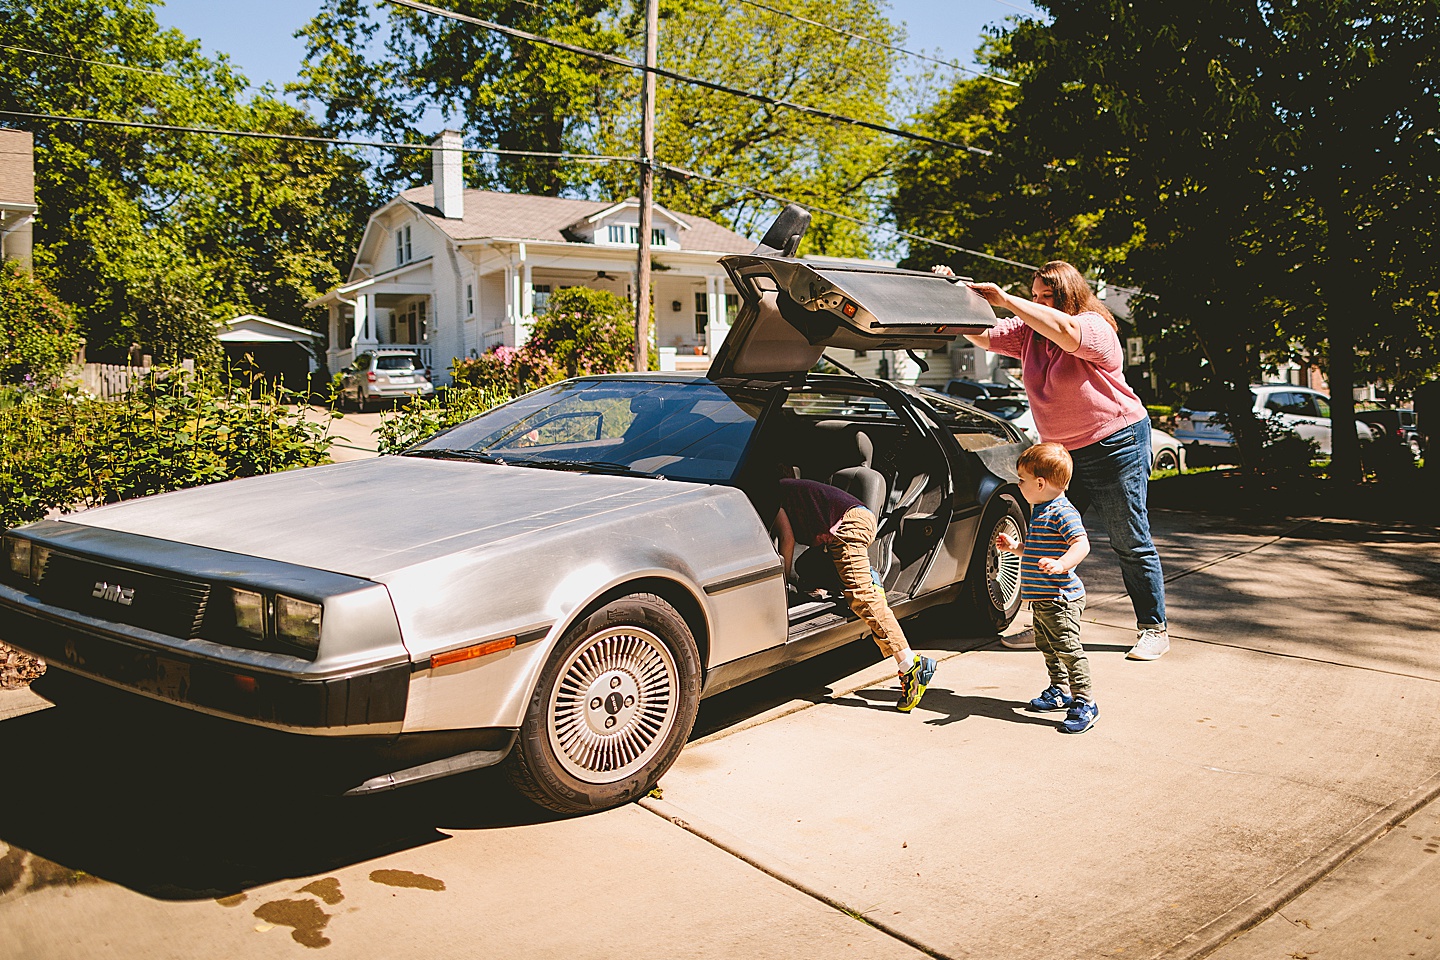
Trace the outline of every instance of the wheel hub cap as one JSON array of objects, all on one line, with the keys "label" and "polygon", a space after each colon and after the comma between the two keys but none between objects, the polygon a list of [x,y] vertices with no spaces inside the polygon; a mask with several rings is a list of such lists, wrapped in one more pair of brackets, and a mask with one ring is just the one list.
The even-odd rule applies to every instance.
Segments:
[{"label": "wheel hub cap", "polygon": [[612,783],[639,771],[661,748],[676,718],[677,667],[667,646],[653,633],[628,625],[597,634],[576,650],[563,667],[551,698],[548,729],[550,743],[562,767],[578,779],[592,783]]},{"label": "wheel hub cap", "polygon": [[[992,601],[999,610],[1008,610],[1019,593],[1022,561],[1020,556],[995,548],[993,541],[986,558],[987,574],[987,587]],[[1007,516],[996,526],[995,534],[1003,533],[1016,540],[1023,540],[1023,535],[1013,518]]]}]

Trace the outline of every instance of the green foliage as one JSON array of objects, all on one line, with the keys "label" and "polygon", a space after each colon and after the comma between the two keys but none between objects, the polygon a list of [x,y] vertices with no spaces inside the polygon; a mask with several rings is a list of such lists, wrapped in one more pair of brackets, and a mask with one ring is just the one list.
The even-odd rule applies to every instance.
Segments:
[{"label": "green foliage", "polygon": [[563,288],[552,296],[546,312],[534,318],[529,337],[520,350],[523,359],[537,370],[558,369],[566,379],[582,375],[617,372],[632,367],[635,342],[633,310],[628,302],[613,293],[581,286]]},{"label": "green foliage", "polygon": [[[1430,81],[1440,69],[1434,4],[1394,0],[1322,0],[1300,5],[1239,5],[1223,0],[1160,0],[1137,5],[1119,0],[1044,0],[1051,21],[1021,20],[1007,38],[998,62],[1023,83],[1010,122],[1025,134],[1005,146],[1065,182],[1059,214],[1099,216],[1117,236],[1128,231],[1139,239],[1115,277],[1146,291],[1134,314],[1172,383],[1206,381],[1239,392],[1260,375],[1264,362],[1294,356],[1323,363],[1334,399],[1336,476],[1358,478],[1359,452],[1350,430],[1351,388],[1357,377],[1380,376],[1407,385],[1422,379],[1440,363],[1434,265],[1440,220],[1432,171],[1440,167],[1440,90]],[[1252,464],[1263,445],[1237,420],[1241,449]],[[1185,340],[1199,348],[1175,350]]]},{"label": "green foliage", "polygon": [[80,344],[71,310],[51,293],[45,285],[13,261],[5,261],[0,267],[0,383],[26,381],[47,384],[58,378],[73,361]]},{"label": "green foliage", "polygon": [[[914,126],[926,134],[992,151],[987,155],[912,145],[903,153],[896,168],[890,210],[899,228],[1009,260],[1039,264],[1055,259],[1067,260],[1094,278],[1115,268],[1137,234],[1131,222],[1120,222],[1118,230],[1091,197],[1076,198],[1069,171],[1037,157],[1026,136],[1018,135],[1014,116],[1022,98],[1016,88],[985,78],[959,78],[913,120]],[[959,274],[991,280],[1028,296],[1032,270],[913,241],[903,265],[923,269],[939,262],[950,266]],[[992,41],[979,53],[991,65],[1009,49],[1004,39]]]},{"label": "green foliage", "polygon": [[444,429],[451,427],[511,399],[512,395],[504,391],[459,385],[427,397],[414,397],[403,407],[391,414],[383,415],[376,433],[379,452],[383,454],[396,454]]},{"label": "green foliage", "polygon": [[[380,15],[374,5],[356,0],[328,0],[301,33],[307,44],[306,63],[294,91],[325,104],[327,128],[337,134],[364,133],[417,142],[431,139],[435,131],[420,128],[432,108],[458,117],[458,125],[478,144],[516,150],[554,152],[582,148],[590,134],[596,107],[616,68],[555,48],[517,40],[464,23],[395,6]],[[627,35],[618,0],[450,0],[447,9],[596,50],[619,53]],[[472,159],[466,173],[472,183],[541,195],[556,195],[580,176],[574,165],[543,158]],[[377,180],[390,186],[425,182],[430,174],[428,153],[397,154],[380,172]]]},{"label": "green foliage", "polygon": [[[874,131],[804,116],[793,111],[662,78],[657,81],[655,142],[657,159],[731,184],[664,175],[656,180],[656,200],[669,207],[714,219],[746,235],[758,237],[778,210],[776,203],[733,184],[753,184],[763,190],[860,219],[875,220],[882,211],[894,154],[894,139]],[[676,0],[662,4],[658,59],[667,69],[801,104],[881,123],[891,121],[896,56],[884,47],[845,41],[820,23],[893,44],[903,39],[878,0],[838,4],[817,0],[771,0],[766,4],[782,14],[717,0]],[[595,139],[601,153],[630,154],[639,140],[639,73],[625,73],[602,106]],[[855,223],[817,213],[801,252],[847,256],[867,256],[872,243]],[[633,195],[637,191],[636,170],[628,165],[595,166],[593,175],[610,197]],[[643,59],[638,37],[631,58]]]},{"label": "green foliage", "polygon": [[107,402],[78,392],[46,389],[23,391],[12,405],[0,408],[0,528],[40,519],[50,510],[83,508],[183,488],[325,462],[330,441],[326,429],[285,404],[285,394],[237,382],[226,387],[216,379],[158,367],[124,397]]},{"label": "green foliage", "polygon": [[[304,301],[338,281],[374,202],[357,161],[344,151],[319,146],[120,127],[82,126],[61,121],[27,120],[36,137],[36,269],[58,296],[75,307],[93,356],[119,358],[134,339],[155,357],[205,356],[212,350],[210,322],[250,311],[295,324],[305,321]],[[0,60],[0,109],[178,125],[292,133],[318,133],[308,115],[265,91],[249,96],[245,79],[225,60],[203,57],[199,45],[173,30],[161,30],[146,0],[26,0],[18,16],[0,17],[0,42],[11,48]]]}]

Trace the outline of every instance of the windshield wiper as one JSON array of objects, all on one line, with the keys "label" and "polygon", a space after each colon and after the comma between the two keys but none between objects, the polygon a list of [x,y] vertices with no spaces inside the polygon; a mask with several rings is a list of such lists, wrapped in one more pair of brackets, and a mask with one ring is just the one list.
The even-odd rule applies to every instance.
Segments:
[{"label": "windshield wiper", "polygon": [[429,449],[411,450],[401,455],[405,456],[435,459],[461,460],[493,464],[508,465],[506,460],[479,451],[467,449],[443,449]]},{"label": "windshield wiper", "polygon": [[591,460],[555,460],[533,458],[523,460],[511,461],[511,465],[577,472],[590,472],[658,479],[655,475],[634,470],[626,465],[607,461]]}]

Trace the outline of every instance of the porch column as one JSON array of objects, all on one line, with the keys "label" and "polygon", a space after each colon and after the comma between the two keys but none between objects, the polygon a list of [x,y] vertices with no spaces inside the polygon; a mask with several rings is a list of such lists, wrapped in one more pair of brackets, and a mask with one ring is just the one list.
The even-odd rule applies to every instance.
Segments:
[{"label": "porch column", "polygon": [[723,277],[711,276],[707,278],[707,296],[710,308],[707,338],[709,353],[713,357],[725,340],[729,330],[729,325],[725,314],[724,281]]},{"label": "porch column", "polygon": [[517,346],[529,338],[534,309],[533,296],[533,280],[532,267],[528,260],[522,259],[519,292],[519,308],[517,328]]}]

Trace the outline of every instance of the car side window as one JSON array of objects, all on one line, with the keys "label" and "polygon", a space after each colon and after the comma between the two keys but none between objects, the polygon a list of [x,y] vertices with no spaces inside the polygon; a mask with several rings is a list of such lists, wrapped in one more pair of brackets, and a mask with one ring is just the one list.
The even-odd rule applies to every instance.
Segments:
[{"label": "car side window", "polygon": [[1332,415],[1328,398],[1316,395],[1310,395],[1310,399],[1313,405],[1315,412],[1313,415],[1320,417],[1328,418]]}]

